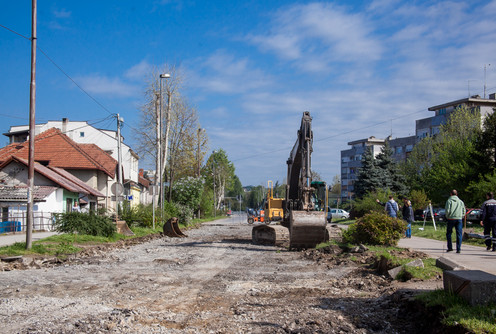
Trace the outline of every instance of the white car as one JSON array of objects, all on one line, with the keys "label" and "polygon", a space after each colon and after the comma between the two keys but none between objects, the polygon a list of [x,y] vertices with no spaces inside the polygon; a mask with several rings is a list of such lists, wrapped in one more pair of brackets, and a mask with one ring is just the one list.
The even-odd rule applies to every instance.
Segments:
[{"label": "white car", "polygon": [[333,208],[329,209],[328,218],[328,221],[332,216],[332,220],[339,219],[348,219],[350,215],[347,211],[346,211],[342,209]]}]

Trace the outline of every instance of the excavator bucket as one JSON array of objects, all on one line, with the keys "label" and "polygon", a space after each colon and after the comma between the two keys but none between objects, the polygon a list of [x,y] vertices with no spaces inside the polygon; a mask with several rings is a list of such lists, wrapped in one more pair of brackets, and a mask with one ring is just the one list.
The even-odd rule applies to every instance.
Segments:
[{"label": "excavator bucket", "polygon": [[114,221],[115,225],[116,223],[117,233],[122,234],[127,236],[131,236],[134,235],[134,234],[127,224],[126,221]]},{"label": "excavator bucket", "polygon": [[172,217],[165,223],[163,227],[163,231],[164,235],[171,237],[187,237],[180,229],[178,225],[178,218],[174,217]]},{"label": "excavator bucket", "polygon": [[290,232],[290,249],[294,249],[313,248],[320,243],[325,242],[329,240],[329,233],[326,227],[326,216],[324,211],[291,211]]}]

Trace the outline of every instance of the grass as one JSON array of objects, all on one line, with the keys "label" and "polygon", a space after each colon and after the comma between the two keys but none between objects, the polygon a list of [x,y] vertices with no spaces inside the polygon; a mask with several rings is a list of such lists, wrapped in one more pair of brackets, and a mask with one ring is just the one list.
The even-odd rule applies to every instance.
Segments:
[{"label": "grass", "polygon": [[[26,250],[26,242],[18,242],[8,246],[0,247],[0,256],[20,256],[39,255],[63,257],[68,255],[77,253],[84,248],[78,246],[88,246],[116,242],[120,240],[141,237],[152,234],[156,234],[162,232],[162,226],[156,226],[156,228],[134,227],[130,227],[135,236],[127,236],[116,233],[110,237],[106,237],[75,234],[63,234],[55,235],[33,242],[31,250]],[[181,229],[194,227],[203,222],[224,218],[226,217],[217,217],[210,219],[195,219],[187,226],[179,224]]]},{"label": "grass", "polygon": [[443,307],[444,310],[443,315],[444,316],[441,320],[442,323],[449,326],[461,325],[469,331],[475,333],[496,333],[496,305],[492,304],[481,306],[472,306],[459,296],[453,294],[442,290],[438,290],[422,294],[417,297],[420,300],[426,305],[430,307]]},{"label": "grass", "polygon": [[[446,241],[446,222],[436,222],[436,231],[433,226],[432,222],[426,222],[424,227],[424,222],[416,222],[412,223],[412,235],[414,236],[427,238],[442,241]],[[465,244],[480,246],[484,246],[484,239],[479,239],[471,238],[462,242]],[[467,224],[467,230],[473,230],[473,233],[479,234],[483,234],[483,227],[477,224]],[[453,232],[452,237],[454,241],[456,237],[455,231],[453,228]],[[423,230],[418,229],[423,227]]]}]

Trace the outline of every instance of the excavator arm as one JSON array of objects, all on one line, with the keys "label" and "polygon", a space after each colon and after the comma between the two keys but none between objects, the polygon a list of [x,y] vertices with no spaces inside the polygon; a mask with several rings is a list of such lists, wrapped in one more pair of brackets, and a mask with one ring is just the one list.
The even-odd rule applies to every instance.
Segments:
[{"label": "excavator arm", "polygon": [[[318,244],[325,241],[329,238],[326,226],[326,211],[316,211],[315,201],[313,199],[315,190],[312,186],[311,165],[311,158],[313,139],[313,134],[311,126],[312,118],[307,110],[303,115],[301,122],[300,128],[297,133],[297,139],[288,159],[287,164],[288,169],[286,195],[283,205],[283,219],[280,224],[289,230],[289,246],[291,249],[312,248]],[[253,241],[257,243],[272,243],[276,244],[285,231],[281,231],[282,227],[276,226],[258,226],[253,228],[252,235]]]}]

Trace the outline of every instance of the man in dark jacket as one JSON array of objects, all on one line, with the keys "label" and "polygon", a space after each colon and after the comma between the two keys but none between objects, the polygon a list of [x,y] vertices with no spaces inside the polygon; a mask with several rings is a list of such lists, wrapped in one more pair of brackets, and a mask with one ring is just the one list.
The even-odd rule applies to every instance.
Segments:
[{"label": "man in dark jacket", "polygon": [[[481,207],[482,211],[480,224],[484,227],[484,231],[485,243],[487,247],[487,250],[490,250],[492,245],[492,251],[495,252],[496,250],[496,201],[492,192],[486,194],[486,200]],[[492,234],[492,240],[491,237],[491,232]]]}]

